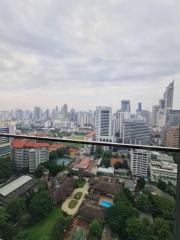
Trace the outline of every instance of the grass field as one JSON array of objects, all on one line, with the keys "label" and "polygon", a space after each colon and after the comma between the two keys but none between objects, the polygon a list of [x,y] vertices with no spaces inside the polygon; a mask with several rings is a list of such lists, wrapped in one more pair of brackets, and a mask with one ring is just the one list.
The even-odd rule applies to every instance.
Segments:
[{"label": "grass field", "polygon": [[78,202],[78,201],[74,199],[70,201],[68,205],[68,206],[70,209],[74,209],[76,206]]},{"label": "grass field", "polygon": [[38,223],[34,226],[28,229],[29,234],[30,240],[49,240],[49,237],[52,230],[59,217],[61,213],[60,209],[56,209],[58,208],[54,209],[53,209],[47,217]]},{"label": "grass field", "polygon": [[68,137],[69,139],[80,140],[84,140],[84,137],[86,136],[82,135],[70,135],[72,136]]}]

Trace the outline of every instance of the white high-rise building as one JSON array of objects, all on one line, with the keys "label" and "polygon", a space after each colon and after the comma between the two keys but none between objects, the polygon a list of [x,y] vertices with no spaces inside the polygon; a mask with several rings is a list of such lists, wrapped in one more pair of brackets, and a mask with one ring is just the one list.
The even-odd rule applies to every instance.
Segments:
[{"label": "white high-rise building", "polygon": [[130,156],[129,165],[133,176],[141,177],[147,177],[147,173],[149,160],[149,155],[148,151],[144,150],[141,150],[137,149],[135,150],[131,150],[130,152]]},{"label": "white high-rise building", "polygon": [[98,141],[107,142],[111,142],[113,141],[112,130],[112,108],[110,107],[106,107],[98,106],[100,107],[96,107],[96,140]]}]

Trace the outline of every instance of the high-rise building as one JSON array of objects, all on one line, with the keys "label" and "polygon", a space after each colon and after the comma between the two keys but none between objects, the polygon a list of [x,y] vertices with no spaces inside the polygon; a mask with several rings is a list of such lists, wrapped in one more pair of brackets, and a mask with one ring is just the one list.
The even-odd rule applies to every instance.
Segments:
[{"label": "high-rise building", "polygon": [[169,110],[167,109],[173,109],[173,105],[174,89],[174,81],[170,83],[167,87],[164,93],[164,96],[163,96],[165,108],[165,109]]},{"label": "high-rise building", "polygon": [[159,102],[159,109],[165,109],[165,100],[164,99],[160,99]]},{"label": "high-rise building", "polygon": [[11,149],[12,158],[15,164],[15,166],[17,170],[21,170],[25,169],[29,171],[29,173],[33,173],[38,166],[40,164],[49,160],[48,146],[50,146],[48,144],[44,143],[38,143],[30,141],[17,140],[13,140],[15,141],[12,141],[12,151]]},{"label": "high-rise building", "polygon": [[180,124],[180,110],[167,110],[166,117],[166,125],[169,126],[176,126]]},{"label": "high-rise building", "polygon": [[172,127],[171,127],[166,130],[166,136],[165,140],[166,146],[171,147],[173,147],[180,148],[180,125]]},{"label": "high-rise building", "polygon": [[75,123],[77,122],[77,114],[75,110],[76,109],[71,109],[69,115],[69,120]]},{"label": "high-rise building", "polygon": [[40,121],[41,119],[41,108],[36,106],[34,109],[33,115],[33,119],[36,121]]},{"label": "high-rise building", "polygon": [[[10,145],[9,138],[5,137],[0,137],[0,158],[3,158],[8,156],[9,155],[10,155],[11,150]],[[0,133],[4,133],[9,134],[9,126],[6,126],[0,125]]]},{"label": "high-rise building", "polygon": [[61,110],[62,116],[64,120],[67,120],[68,116],[68,105],[66,104],[64,104]]},{"label": "high-rise building", "polygon": [[158,105],[154,105],[152,109],[151,121],[151,125],[152,127],[156,127],[158,124],[158,116],[159,106]]},{"label": "high-rise building", "polygon": [[149,160],[149,153],[147,151],[143,150],[138,150],[139,149],[135,150],[131,150],[130,153],[130,158],[129,163],[130,169],[132,173],[133,176],[142,177],[147,177],[148,166]]},{"label": "high-rise building", "polygon": [[140,101],[138,104],[137,112],[140,113],[142,110],[142,103]]},{"label": "high-rise building", "polygon": [[124,112],[130,112],[130,100],[122,100],[121,103],[121,111]]},{"label": "high-rise building", "polygon": [[96,140],[99,141],[107,142],[111,142],[113,141],[112,132],[112,108],[110,107],[106,107],[98,106],[100,107],[96,107],[96,119],[95,123],[96,127]]},{"label": "high-rise building", "polygon": [[124,121],[123,132],[123,143],[139,144],[143,144],[146,145],[150,144],[151,136],[150,129],[148,125],[143,121],[142,121],[135,119],[129,119]]}]

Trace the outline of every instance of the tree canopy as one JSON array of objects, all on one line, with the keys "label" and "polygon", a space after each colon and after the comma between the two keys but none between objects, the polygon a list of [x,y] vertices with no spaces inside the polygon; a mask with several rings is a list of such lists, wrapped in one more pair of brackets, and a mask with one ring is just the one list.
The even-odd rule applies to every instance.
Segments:
[{"label": "tree canopy", "polygon": [[94,240],[100,240],[102,235],[102,224],[96,219],[94,219],[91,223],[89,228],[90,234],[91,239]]}]

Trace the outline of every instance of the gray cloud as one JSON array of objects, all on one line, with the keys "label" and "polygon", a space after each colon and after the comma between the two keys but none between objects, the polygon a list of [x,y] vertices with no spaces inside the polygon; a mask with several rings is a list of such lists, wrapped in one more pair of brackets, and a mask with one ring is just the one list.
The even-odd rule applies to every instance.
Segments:
[{"label": "gray cloud", "polygon": [[[12,91],[12,95],[30,91],[34,100],[33,104],[40,101],[37,91],[41,90],[47,92],[47,91],[56,92],[58,88],[66,90],[67,96],[71,91],[72,87],[81,94],[73,101],[78,105],[84,96],[81,92],[91,91],[105,86],[111,88],[111,86],[116,86],[122,96],[120,85],[127,84],[127,97],[132,96],[134,90],[131,86],[136,85],[136,81],[152,88],[152,84],[160,84],[162,92],[167,83],[174,78],[178,87],[180,72],[180,30],[179,26],[180,18],[180,2],[177,0],[149,0],[145,1],[115,0],[75,0],[60,1],[56,0],[29,0],[25,1],[17,0],[12,1],[8,0],[2,0],[0,4],[0,92],[1,96],[0,101],[2,102],[6,99],[6,105],[13,101],[10,96],[9,102],[4,96]],[[145,97],[142,99],[149,108],[154,103]],[[63,101],[62,96],[55,95],[54,101]],[[106,92],[111,95],[110,100],[115,92]],[[161,97],[161,92],[158,92],[156,98]],[[92,106],[97,105],[92,99]],[[103,98],[98,102],[103,103]],[[90,102],[85,103],[88,107]],[[0,105],[4,108],[5,104]]]}]

